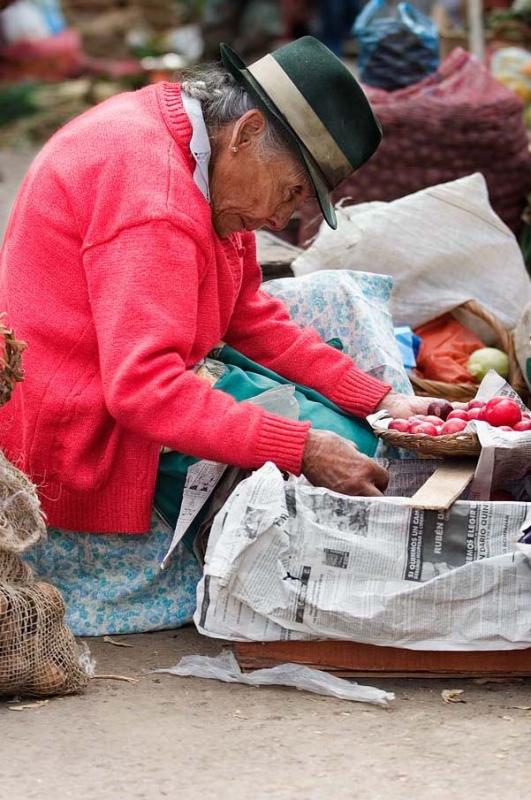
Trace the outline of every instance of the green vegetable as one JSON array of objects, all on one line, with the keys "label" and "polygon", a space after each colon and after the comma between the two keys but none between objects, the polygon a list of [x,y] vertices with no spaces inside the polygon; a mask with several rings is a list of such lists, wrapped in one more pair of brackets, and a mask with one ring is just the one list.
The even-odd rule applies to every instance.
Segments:
[{"label": "green vegetable", "polygon": [[467,369],[469,373],[478,383],[482,380],[489,370],[495,370],[502,378],[507,378],[509,371],[509,360],[507,355],[499,349],[487,347],[476,351],[471,355],[467,365]]}]

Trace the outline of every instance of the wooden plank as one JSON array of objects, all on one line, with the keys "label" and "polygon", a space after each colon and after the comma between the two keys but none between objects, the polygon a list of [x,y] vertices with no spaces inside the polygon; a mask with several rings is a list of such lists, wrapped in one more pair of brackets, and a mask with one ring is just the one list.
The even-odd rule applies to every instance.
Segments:
[{"label": "wooden plank", "polygon": [[235,654],[242,669],[253,669],[272,666],[287,662],[304,664],[347,676],[430,677],[531,677],[531,649],[503,651],[467,652],[417,651],[334,640],[305,642],[239,642],[234,645]]},{"label": "wooden plank", "polygon": [[433,473],[423,485],[408,501],[408,505],[421,509],[440,510],[448,509],[467,487],[474,475],[476,464],[474,459],[464,459],[453,462],[447,461]]}]

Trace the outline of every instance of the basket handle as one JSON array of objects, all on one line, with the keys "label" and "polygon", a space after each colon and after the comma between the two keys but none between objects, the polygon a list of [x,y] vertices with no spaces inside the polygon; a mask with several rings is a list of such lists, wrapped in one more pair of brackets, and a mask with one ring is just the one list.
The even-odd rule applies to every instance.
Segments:
[{"label": "basket handle", "polygon": [[520,395],[525,397],[528,390],[516,357],[512,332],[505,328],[497,317],[474,300],[470,300],[457,307],[463,310],[467,311],[487,323],[492,329],[496,336],[498,347],[507,354],[509,361],[509,370],[508,381],[515,391]]}]

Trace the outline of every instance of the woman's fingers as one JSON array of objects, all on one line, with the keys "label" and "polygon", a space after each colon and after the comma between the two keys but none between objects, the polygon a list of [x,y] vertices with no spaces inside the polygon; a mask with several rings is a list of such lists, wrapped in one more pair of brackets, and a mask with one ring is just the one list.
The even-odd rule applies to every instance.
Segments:
[{"label": "woman's fingers", "polygon": [[[430,404],[435,403],[441,404],[441,398],[425,397],[420,397],[412,395],[404,395],[397,393],[389,392],[383,399],[379,405],[377,410],[384,409],[394,418],[408,418],[416,414],[428,414]],[[461,407],[465,404],[455,403],[450,404],[455,408]]]},{"label": "woman's fingers", "polygon": [[369,496],[379,496],[386,489],[388,482],[388,475],[386,470],[374,461],[358,451],[352,443],[330,432],[310,430],[308,437],[303,459],[302,472],[311,483],[345,494]]},{"label": "woman's fingers", "polygon": [[374,485],[379,488],[382,492],[386,490],[389,482],[389,478],[388,471],[380,465],[371,459],[370,461],[373,469],[374,477]]},{"label": "woman's fingers", "polygon": [[368,496],[366,497],[375,496],[383,496],[383,493],[377,487],[373,485],[368,483],[362,490],[357,493],[361,496]]}]

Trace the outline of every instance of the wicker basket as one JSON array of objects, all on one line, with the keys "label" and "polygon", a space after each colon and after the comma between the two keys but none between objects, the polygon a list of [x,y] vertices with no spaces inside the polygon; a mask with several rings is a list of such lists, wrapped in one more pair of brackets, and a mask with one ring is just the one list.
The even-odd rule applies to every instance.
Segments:
[{"label": "wicker basket", "polygon": [[421,456],[428,457],[441,457],[446,458],[450,457],[479,456],[481,446],[477,434],[470,432],[464,432],[455,434],[433,437],[422,434],[411,434],[375,427],[373,432],[385,441],[388,445],[412,450]]},{"label": "wicker basket", "polygon": [[[478,302],[471,300],[457,307],[472,314],[489,325],[496,335],[496,345],[507,354],[509,361],[509,372],[508,381],[516,392],[525,400],[528,394],[528,389],[516,358],[512,333],[506,329],[494,315],[481,306]],[[474,398],[477,392],[477,384],[471,383],[457,383],[453,384],[422,378],[412,373],[410,379],[417,395],[443,398],[449,401],[460,401],[465,402]]]},{"label": "wicker basket", "polygon": [[21,356],[26,347],[25,343],[17,340],[14,336],[13,331],[5,327],[3,323],[4,315],[0,315],[0,337],[3,338],[4,346],[4,350],[2,354],[0,351],[0,406],[4,405],[10,398],[13,390],[16,383],[22,381],[24,377],[21,360]]}]

